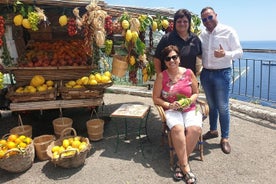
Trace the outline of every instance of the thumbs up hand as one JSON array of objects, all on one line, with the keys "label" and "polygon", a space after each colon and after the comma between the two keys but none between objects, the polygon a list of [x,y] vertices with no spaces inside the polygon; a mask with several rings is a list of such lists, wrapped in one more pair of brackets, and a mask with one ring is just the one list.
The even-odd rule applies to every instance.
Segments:
[{"label": "thumbs up hand", "polygon": [[218,58],[224,57],[225,56],[225,52],[221,44],[219,46],[220,48],[214,51],[214,56]]}]

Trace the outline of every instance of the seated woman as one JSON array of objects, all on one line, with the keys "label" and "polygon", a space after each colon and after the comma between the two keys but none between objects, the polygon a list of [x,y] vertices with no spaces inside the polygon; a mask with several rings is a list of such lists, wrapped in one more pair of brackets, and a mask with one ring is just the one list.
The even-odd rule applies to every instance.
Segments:
[{"label": "seated woman", "polygon": [[196,177],[191,171],[188,161],[189,156],[194,149],[198,141],[198,139],[201,133],[202,123],[202,114],[196,110],[196,106],[195,104],[199,93],[198,86],[198,82],[192,70],[181,67],[179,67],[180,60],[178,56],[179,52],[178,47],[170,45],[165,48],[162,52],[162,58],[165,62],[167,69],[158,74],[157,78],[154,84],[153,93],[153,100],[154,104],[162,106],[165,111],[167,125],[171,131],[171,135],[174,148],[178,158],[178,162],[175,166],[175,170],[173,178],[178,181],[183,179],[187,183],[191,184],[196,183]]}]

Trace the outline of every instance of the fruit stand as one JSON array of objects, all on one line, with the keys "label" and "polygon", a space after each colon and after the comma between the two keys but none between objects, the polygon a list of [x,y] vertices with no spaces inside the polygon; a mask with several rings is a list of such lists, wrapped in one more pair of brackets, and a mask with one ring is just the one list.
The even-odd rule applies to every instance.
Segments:
[{"label": "fruit stand", "polygon": [[[29,110],[37,110],[57,108],[66,108],[88,106],[97,106],[102,104],[102,94],[105,88],[113,84],[113,77],[124,77],[127,69],[129,81],[136,86],[138,82],[138,70],[142,75],[143,82],[147,81],[155,74],[152,57],[153,41],[153,33],[161,31],[168,32],[173,31],[173,24],[172,17],[174,13],[169,11],[165,12],[150,9],[141,11],[132,7],[126,10],[121,7],[113,6],[108,6],[104,1],[92,0],[80,0],[76,1],[60,0],[39,1],[27,0],[22,0],[6,1],[0,0],[1,10],[5,14],[6,26],[10,28],[9,38],[13,38],[17,52],[18,58],[13,58],[14,54],[7,52],[2,53],[3,62],[5,62],[5,69],[15,78],[16,84],[12,86],[10,93],[7,97],[11,99],[10,109],[13,111]],[[30,82],[32,78],[39,75],[43,77],[47,81],[52,81],[55,86],[48,86],[51,90],[42,90],[47,87],[33,86],[29,87]],[[193,31],[197,31],[198,24],[200,21],[197,16],[192,16]],[[110,67],[106,60],[112,57],[112,64]],[[4,45],[9,41],[2,37]],[[88,84],[95,87],[93,89],[87,88]],[[16,99],[19,95],[23,96],[21,100]],[[107,76],[103,73],[110,72]],[[33,87],[37,89],[35,94]],[[32,97],[28,101],[28,95]],[[74,83],[78,85],[67,85]]]}]

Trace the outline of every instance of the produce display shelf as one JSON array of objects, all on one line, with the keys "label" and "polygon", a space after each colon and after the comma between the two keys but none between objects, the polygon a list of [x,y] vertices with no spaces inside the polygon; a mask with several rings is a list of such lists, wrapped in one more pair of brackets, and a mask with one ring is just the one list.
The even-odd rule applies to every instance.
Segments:
[{"label": "produce display shelf", "polygon": [[94,98],[90,99],[79,99],[67,100],[63,100],[43,101],[29,102],[11,103],[10,106],[10,110],[14,112],[20,111],[33,110],[41,110],[58,109],[69,108],[84,107],[88,107],[99,106],[103,104],[103,98]]}]

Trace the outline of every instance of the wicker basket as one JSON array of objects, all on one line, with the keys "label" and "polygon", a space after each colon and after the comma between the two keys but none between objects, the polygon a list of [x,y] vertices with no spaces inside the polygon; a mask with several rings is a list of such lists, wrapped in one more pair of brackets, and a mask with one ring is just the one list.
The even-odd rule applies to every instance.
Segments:
[{"label": "wicker basket", "polygon": [[22,125],[15,127],[10,130],[10,133],[13,134],[24,135],[28,137],[32,137],[32,126],[30,125]]},{"label": "wicker basket", "polygon": [[128,66],[128,63],[126,62],[126,58],[125,56],[115,55],[113,57],[112,67],[112,71],[111,73],[116,76],[118,77],[122,77],[125,76]]},{"label": "wicker basket", "polygon": [[103,130],[104,125],[104,121],[101,119],[92,119],[86,122],[86,123],[88,135],[90,140],[93,141],[98,141],[102,139],[103,137],[104,128]]},{"label": "wicker basket", "polygon": [[53,120],[52,124],[53,124],[55,134],[58,139],[61,135],[61,133],[64,129],[68,128],[71,128],[73,123],[73,120],[71,118],[65,117],[60,117],[62,118],[57,118]]},{"label": "wicker basket", "polygon": [[[29,169],[33,164],[34,159],[35,155],[34,146],[32,141],[31,145],[30,143],[25,150],[26,151],[21,151],[18,149],[12,149],[6,152],[3,158],[1,159],[0,160],[0,168],[10,172],[17,173],[25,171]],[[15,151],[19,153],[8,157],[5,156],[9,154],[8,153]]]},{"label": "wicker basket", "polygon": [[55,140],[55,136],[51,135],[40,135],[42,136],[35,137],[33,141],[34,143],[35,150],[36,156],[37,156],[39,160],[44,161],[44,160],[48,160],[49,158],[47,154],[47,148],[51,143],[51,142]]},{"label": "wicker basket", "polygon": [[[52,142],[48,147],[47,150],[47,155],[49,156],[50,160],[55,166],[59,166],[65,168],[75,168],[80,166],[83,165],[87,156],[87,155],[91,148],[91,145],[88,138],[82,137],[81,138],[82,143],[83,141],[87,143],[87,148],[79,152],[75,150],[75,154],[70,156],[63,157],[63,153],[66,153],[67,151],[62,152],[59,157],[58,159],[54,159],[53,156],[52,151],[51,151],[53,147],[58,145],[58,146],[62,145],[62,141],[66,138],[67,140],[68,138],[77,136],[75,129],[71,128],[67,128],[62,131],[62,133],[60,139],[57,140]],[[73,131],[74,135],[72,136],[63,136],[69,131]],[[73,148],[72,150],[68,150],[70,151],[74,150]]]}]

